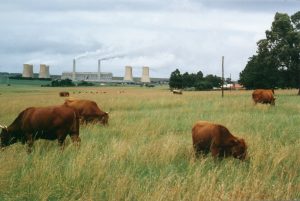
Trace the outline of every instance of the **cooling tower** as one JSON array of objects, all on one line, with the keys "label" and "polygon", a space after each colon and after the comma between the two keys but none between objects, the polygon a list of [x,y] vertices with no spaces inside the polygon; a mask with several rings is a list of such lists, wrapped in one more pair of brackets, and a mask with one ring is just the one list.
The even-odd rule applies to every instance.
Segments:
[{"label": "cooling tower", "polygon": [[124,81],[133,81],[132,71],[132,67],[130,66],[126,66],[125,68],[125,72]]},{"label": "cooling tower", "polygon": [[75,81],[76,77],[76,61],[77,60],[73,59],[73,69],[72,76],[72,80]]},{"label": "cooling tower", "polygon": [[142,72],[141,82],[148,83],[150,82],[149,71],[149,67],[143,67]]},{"label": "cooling tower", "polygon": [[31,64],[23,64],[23,72],[22,77],[29,78],[33,78],[33,65]]},{"label": "cooling tower", "polygon": [[44,64],[40,64],[40,67],[39,78],[50,78],[49,70],[49,66]]}]

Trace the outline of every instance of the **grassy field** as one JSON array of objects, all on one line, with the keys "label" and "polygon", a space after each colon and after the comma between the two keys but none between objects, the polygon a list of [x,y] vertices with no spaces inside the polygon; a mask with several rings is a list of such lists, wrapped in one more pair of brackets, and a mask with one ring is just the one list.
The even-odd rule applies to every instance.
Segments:
[{"label": "grassy field", "polygon": [[[26,154],[26,147],[18,143],[0,152],[0,200],[154,200],[285,200],[300,199],[300,100],[296,90],[276,91],[276,106],[262,105],[253,105],[250,91],[225,92],[225,96],[222,100],[219,92],[186,92],[182,95],[173,95],[165,88],[118,87],[112,88],[73,88],[7,87],[3,85],[0,89],[0,123],[9,125],[24,108],[31,106],[42,106],[62,104],[64,99],[58,96],[60,90],[69,90],[72,97],[95,100],[102,109],[110,112],[109,127],[97,125],[80,126],[80,135],[82,142],[80,148],[74,147],[68,137],[65,150],[61,152],[56,142],[36,140],[32,154]],[[236,136],[243,137],[248,145],[249,163],[230,158],[215,162],[211,157],[194,159],[191,136],[191,129],[196,120],[206,120],[223,124]]]}]

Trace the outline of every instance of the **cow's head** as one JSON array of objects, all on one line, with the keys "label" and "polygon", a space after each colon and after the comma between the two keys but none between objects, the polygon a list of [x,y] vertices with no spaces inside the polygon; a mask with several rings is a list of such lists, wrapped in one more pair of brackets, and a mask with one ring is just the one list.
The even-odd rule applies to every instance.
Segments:
[{"label": "cow's head", "polygon": [[243,160],[246,158],[247,152],[247,146],[244,140],[245,139],[234,139],[232,140],[231,141],[231,152],[233,157],[238,159]]},{"label": "cow's head", "polygon": [[12,136],[11,138],[11,136],[8,130],[7,126],[2,126],[1,124],[0,127],[2,130],[0,136],[1,141],[1,145],[0,146],[3,147],[8,146],[10,144]]},{"label": "cow's head", "polygon": [[103,113],[103,114],[99,116],[99,120],[101,124],[106,125],[108,124],[109,114],[106,112]]},{"label": "cow's head", "polygon": [[276,98],[274,97],[272,97],[271,104],[272,105],[273,105],[274,107],[275,103]]}]

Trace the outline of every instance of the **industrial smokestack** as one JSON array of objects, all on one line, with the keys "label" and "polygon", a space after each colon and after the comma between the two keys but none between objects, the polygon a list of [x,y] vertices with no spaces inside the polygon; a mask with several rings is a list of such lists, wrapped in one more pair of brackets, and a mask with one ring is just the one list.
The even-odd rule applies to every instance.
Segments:
[{"label": "industrial smokestack", "polygon": [[73,66],[72,79],[74,82],[76,79],[76,61],[77,60],[73,59]]},{"label": "industrial smokestack", "polygon": [[33,78],[33,65],[31,64],[23,64],[23,72],[22,77],[29,78]]},{"label": "industrial smokestack", "polygon": [[145,65],[142,69],[142,73],[141,82],[146,83],[150,83],[149,71],[149,67],[145,67]]},{"label": "industrial smokestack", "polygon": [[132,71],[132,67],[130,66],[125,66],[125,72],[124,81],[133,81]]},{"label": "industrial smokestack", "polygon": [[49,70],[49,66],[44,64],[40,64],[40,67],[39,78],[50,78]]},{"label": "industrial smokestack", "polygon": [[101,61],[99,58],[98,63],[98,79],[100,82],[101,76]]}]

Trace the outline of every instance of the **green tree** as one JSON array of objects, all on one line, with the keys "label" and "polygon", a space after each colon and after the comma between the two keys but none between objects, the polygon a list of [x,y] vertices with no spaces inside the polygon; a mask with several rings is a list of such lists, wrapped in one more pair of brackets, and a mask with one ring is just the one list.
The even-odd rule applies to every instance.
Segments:
[{"label": "green tree", "polygon": [[257,54],[250,57],[245,69],[240,74],[240,78],[239,82],[247,88],[269,88],[280,87],[285,88],[287,87],[298,88],[300,93],[300,35],[299,31],[300,23],[300,11],[291,16],[283,13],[276,13],[270,30],[266,30],[266,39],[262,39],[257,43],[258,47]]},{"label": "green tree", "polygon": [[222,79],[222,78],[215,75],[210,74],[206,76],[205,75],[204,80],[205,82],[210,83],[212,89],[213,86],[214,87],[221,87]]},{"label": "green tree", "polygon": [[177,68],[176,70],[172,72],[169,80],[169,84],[170,88],[175,88],[182,89],[183,87],[183,82],[182,75],[181,75],[179,70]]}]

